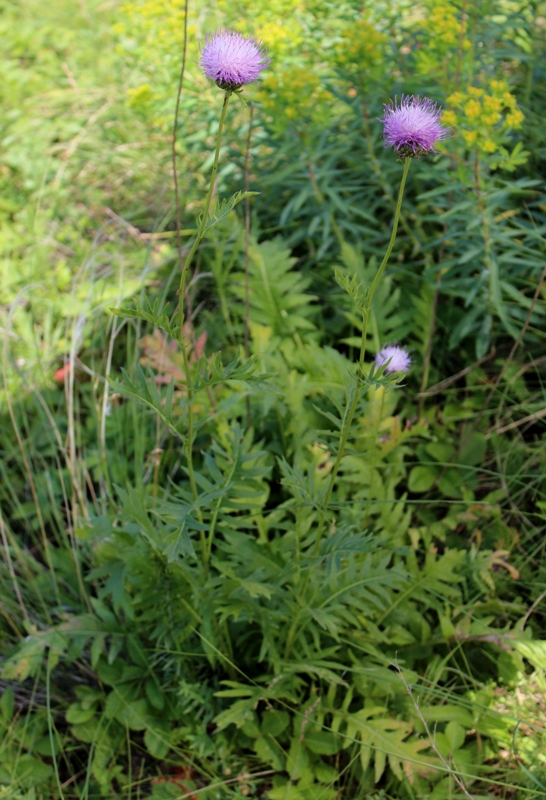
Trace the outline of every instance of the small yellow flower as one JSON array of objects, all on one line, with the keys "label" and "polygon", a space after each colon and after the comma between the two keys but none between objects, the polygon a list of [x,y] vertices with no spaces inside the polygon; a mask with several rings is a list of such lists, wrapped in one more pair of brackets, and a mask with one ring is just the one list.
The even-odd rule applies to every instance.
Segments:
[{"label": "small yellow flower", "polygon": [[448,110],[443,113],[442,120],[443,123],[449,126],[455,125],[457,121],[457,116],[454,111]]},{"label": "small yellow flower", "polygon": [[492,96],[486,96],[483,100],[483,106],[485,111],[490,112],[500,112],[503,104],[500,98]]},{"label": "small yellow flower", "polygon": [[150,102],[154,97],[153,91],[149,84],[145,83],[137,87],[128,89],[128,106],[135,107],[143,106]]},{"label": "small yellow flower", "polygon": [[356,67],[362,72],[372,67],[381,60],[383,53],[383,48],[387,40],[386,36],[380,32],[364,18],[359,21],[348,26],[341,31],[342,36],[339,44],[336,48],[336,59],[338,64],[345,66]]},{"label": "small yellow flower", "polygon": [[482,120],[489,126],[493,126],[497,124],[501,119],[501,113],[492,113],[490,114],[486,114],[482,116]]},{"label": "small yellow flower", "polygon": [[465,113],[468,119],[476,119],[480,116],[482,107],[480,103],[476,100],[469,100],[466,104],[464,108]]},{"label": "small yellow flower", "polygon": [[502,94],[502,99],[504,103],[504,105],[510,108],[514,108],[516,104],[516,97],[509,92],[507,91]]},{"label": "small yellow flower", "polygon": [[457,106],[462,104],[465,98],[464,94],[461,92],[455,92],[447,98],[447,102],[451,105]]},{"label": "small yellow flower", "polygon": [[487,139],[482,143],[481,148],[485,153],[493,153],[497,150],[497,146],[493,140],[489,139]]},{"label": "small yellow flower", "polygon": [[514,109],[511,113],[507,115],[506,120],[506,124],[511,128],[515,128],[520,127],[524,119],[523,113],[518,109]]}]

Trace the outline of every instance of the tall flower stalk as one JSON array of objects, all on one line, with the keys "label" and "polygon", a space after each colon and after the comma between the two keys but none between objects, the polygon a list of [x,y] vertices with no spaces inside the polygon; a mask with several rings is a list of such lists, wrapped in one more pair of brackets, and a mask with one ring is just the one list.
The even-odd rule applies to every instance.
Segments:
[{"label": "tall flower stalk", "polygon": [[223,103],[220,118],[216,139],[215,152],[211,173],[210,181],[198,230],[190,251],[187,257],[184,261],[183,267],[181,272],[179,294],[180,300],[180,336],[181,342],[183,337],[184,313],[184,301],[186,281],[190,266],[197,250],[204,236],[209,214],[211,202],[217,175],[222,135],[228,103],[233,90],[226,89],[224,93]]},{"label": "tall flower stalk", "polygon": [[205,42],[201,52],[200,64],[206,77],[213,80],[224,92],[223,104],[217,133],[214,158],[209,185],[200,222],[194,242],[182,268],[180,282],[180,335],[181,341],[184,321],[184,299],[187,276],[194,256],[204,236],[208,220],[218,167],[222,135],[228,103],[232,93],[239,93],[244,85],[257,80],[261,71],[270,63],[263,48],[253,38],[246,38],[237,32],[220,31],[205,38]]},{"label": "tall flower stalk", "polygon": [[[362,317],[362,330],[359,365],[358,383],[354,390],[349,404],[345,410],[342,423],[336,459],[330,475],[323,503],[321,504],[318,528],[313,553],[317,557],[324,534],[326,519],[334,487],[344,454],[356,410],[359,403],[366,350],[367,327],[372,304],[373,296],[387,264],[394,245],[399,222],[402,202],[407,176],[412,158],[408,157],[404,160],[404,168],[394,218],[390,240],[387,250],[368,291]],[[299,617],[296,613],[287,636],[284,656],[287,658],[299,626]],[[308,571],[302,585],[300,596],[304,598],[312,572]]]},{"label": "tall flower stalk", "polygon": [[[395,211],[390,239],[383,259],[367,292],[362,314],[361,343],[359,359],[357,384],[352,392],[343,416],[337,453],[321,507],[313,555],[318,556],[324,533],[326,520],[332,495],[362,391],[368,325],[374,295],[387,265],[395,243],[406,182],[412,158],[418,157],[434,150],[435,144],[449,135],[449,130],[441,126],[441,109],[430,100],[425,98],[403,97],[401,101],[386,105],[382,122],[384,126],[383,134],[386,147],[392,147],[403,160],[403,171]],[[403,350],[406,360],[397,352],[392,352],[381,361],[381,365],[387,362],[386,371],[392,372],[409,366],[409,355]],[[299,627],[299,614],[293,620],[286,640],[285,657],[287,657]],[[309,570],[302,584],[301,597],[305,596],[311,574]]]},{"label": "tall flower stalk", "polygon": [[[198,497],[198,492],[193,461],[194,424],[193,411],[193,401],[194,395],[192,375],[187,350],[183,340],[185,290],[188,272],[194,256],[204,236],[217,174],[221,144],[222,133],[225,121],[227,107],[232,91],[227,89],[225,91],[216,140],[215,152],[208,191],[205,200],[204,208],[196,235],[189,253],[184,262],[181,272],[179,292],[179,334],[182,353],[186,385],[187,405],[187,426],[186,455],[189,483],[195,501]],[[200,529],[201,546],[205,570],[208,571],[209,556],[205,531]],[[197,508],[198,520],[202,523],[201,510]]]},{"label": "tall flower stalk", "polygon": [[[187,349],[184,345],[183,332],[185,317],[184,308],[187,277],[195,254],[204,237],[207,226],[218,168],[222,136],[229,99],[233,93],[239,93],[245,84],[255,81],[261,72],[269,63],[266,53],[259,43],[250,38],[246,38],[235,32],[221,31],[206,37],[203,48],[200,61],[204,74],[215,82],[224,92],[222,108],[217,132],[214,156],[210,179],[202,213],[195,238],[181,269],[179,292],[179,336],[183,359],[186,384],[187,404],[187,436],[186,441],[188,476],[193,497],[197,501],[198,493],[193,462],[194,421],[193,414],[194,389]],[[208,572],[208,565],[210,558],[210,547],[207,542],[205,532],[201,529],[200,534],[205,571]],[[197,507],[198,520],[202,523],[202,514]]]},{"label": "tall flower stalk", "polygon": [[[387,265],[395,243],[406,182],[412,158],[423,155],[434,150],[436,143],[449,135],[449,130],[441,125],[441,109],[428,98],[403,97],[399,104],[396,100],[386,107],[382,122],[384,126],[383,134],[386,147],[392,147],[403,159],[403,170],[389,243],[383,259],[368,290],[362,316],[362,330],[359,363],[360,378],[363,374],[366,350],[367,329],[374,295]],[[358,386],[343,419],[337,456],[330,478],[321,512],[314,553],[318,554],[323,534],[326,515],[360,396],[360,386]]]},{"label": "tall flower stalk", "polygon": [[[405,157],[403,172],[396,206],[390,240],[385,254],[368,291],[362,317],[362,329],[359,362],[359,377],[362,378],[366,351],[367,330],[374,294],[383,274],[393,249],[398,227],[403,197],[408,173],[411,162],[411,157]],[[351,402],[345,413],[340,434],[340,438],[336,460],[329,477],[329,481],[321,513],[315,545],[315,554],[318,554],[323,536],[325,521],[333,490],[350,432],[356,410],[360,397],[360,384],[354,392]]]}]

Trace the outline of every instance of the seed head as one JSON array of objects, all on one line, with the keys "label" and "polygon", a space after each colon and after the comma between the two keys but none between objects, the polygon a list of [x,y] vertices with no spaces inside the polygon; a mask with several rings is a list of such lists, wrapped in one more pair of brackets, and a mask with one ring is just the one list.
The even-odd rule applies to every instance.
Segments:
[{"label": "seed head", "polygon": [[384,117],[380,120],[384,126],[384,138],[386,147],[393,147],[397,153],[404,157],[417,157],[433,150],[438,141],[450,135],[450,131],[441,124],[442,108],[429,99],[411,96],[402,98],[399,103],[396,99],[388,105],[384,105]]},{"label": "seed head", "polygon": [[270,60],[264,47],[258,42],[252,38],[245,38],[240,33],[232,31],[221,31],[207,35],[201,51],[200,63],[205,75],[214,81],[221,89],[229,91],[236,91],[245,84],[257,80],[261,71],[269,65]]},{"label": "seed head", "polygon": [[389,362],[385,368],[385,373],[402,372],[406,372],[410,369],[411,363],[411,358],[408,352],[405,348],[395,345],[386,345],[376,354],[376,367],[379,368],[387,362]]}]

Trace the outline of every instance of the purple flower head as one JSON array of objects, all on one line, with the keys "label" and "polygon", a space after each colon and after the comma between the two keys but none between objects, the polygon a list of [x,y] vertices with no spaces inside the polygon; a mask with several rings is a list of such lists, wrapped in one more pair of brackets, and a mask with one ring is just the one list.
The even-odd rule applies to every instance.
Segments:
[{"label": "purple flower head", "polygon": [[261,71],[269,65],[270,61],[265,50],[261,44],[252,38],[245,38],[240,33],[232,31],[220,31],[206,36],[201,52],[200,64],[206,76],[214,81],[222,89],[228,91],[236,91],[243,85],[257,80]]},{"label": "purple flower head", "polygon": [[441,123],[442,108],[429,99],[411,96],[407,97],[402,97],[399,103],[396,99],[389,105],[384,105],[384,117],[380,120],[384,126],[384,138],[386,147],[392,147],[403,157],[417,157],[433,150],[438,141],[449,136],[449,129],[443,127]]},{"label": "purple flower head", "polygon": [[411,365],[411,358],[407,350],[402,347],[395,345],[386,345],[376,354],[376,367],[380,369],[386,362],[391,361],[385,368],[385,373],[402,372],[407,372]]}]

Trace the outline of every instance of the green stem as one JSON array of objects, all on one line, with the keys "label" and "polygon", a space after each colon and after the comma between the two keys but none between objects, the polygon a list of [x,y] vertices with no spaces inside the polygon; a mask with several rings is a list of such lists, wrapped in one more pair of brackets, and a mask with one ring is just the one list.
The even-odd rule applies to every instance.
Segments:
[{"label": "green stem", "polygon": [[[363,312],[361,345],[359,362],[360,374],[363,372],[366,349],[367,328],[370,314],[373,296],[387,264],[393,248],[396,237],[405,185],[411,161],[409,157],[404,159],[404,169],[400,187],[391,236],[386,253],[367,294],[366,304]],[[333,489],[344,453],[360,394],[358,387],[354,394],[348,413],[345,414],[336,461],[332,470],[325,499],[315,547],[315,554],[318,553],[323,533],[325,517],[328,509]]]},{"label": "green stem", "polygon": [[366,304],[363,314],[362,338],[359,364],[362,371],[365,355],[367,327],[373,296],[387,264],[393,249],[396,237],[399,222],[404,191],[408,173],[412,158],[408,157],[404,159],[404,169],[400,186],[391,236],[388,247],[382,262],[376,274],[371,287],[368,293]]},{"label": "green stem", "polygon": [[221,142],[221,138],[226,114],[227,106],[231,93],[230,89],[224,92],[224,98],[217,135],[216,146],[209,187],[206,198],[201,221],[193,244],[189,254],[184,263],[181,275],[179,292],[180,316],[180,337],[182,346],[182,332],[184,320],[184,305],[185,285],[188,271],[196,251],[203,238],[205,229],[207,222],[218,166]]},{"label": "green stem", "polygon": [[[225,120],[228,101],[232,93],[227,89],[224,93],[224,98],[217,135],[214,158],[209,186],[198,231],[189,254],[184,263],[181,275],[179,292],[180,326],[179,333],[185,371],[187,396],[187,417],[188,421],[187,440],[186,444],[188,472],[191,489],[194,499],[198,500],[198,494],[193,463],[193,445],[194,433],[193,402],[194,394],[191,369],[187,352],[183,339],[184,311],[185,284],[190,265],[197,249],[203,238],[208,218],[218,167],[222,133]],[[202,530],[200,535],[205,573],[208,576],[209,553],[207,545],[206,533]],[[203,522],[201,511],[197,508],[197,516],[200,522]]]},{"label": "green stem", "polygon": [[370,484],[369,488],[368,501],[363,521],[363,527],[370,516],[373,493],[377,451],[377,442],[383,415],[385,396],[387,390],[385,386],[377,388],[377,392],[381,392],[380,399],[380,405],[378,417],[374,430],[370,456]]},{"label": "green stem", "polygon": [[[408,156],[404,161],[404,168],[396,206],[391,237],[384,257],[378,269],[367,295],[366,302],[362,316],[362,333],[359,364],[360,376],[363,372],[366,349],[367,326],[370,314],[373,296],[385,269],[393,249],[399,223],[403,196],[411,160]],[[360,396],[360,386],[356,386],[352,400],[344,416],[337,455],[330,477],[321,513],[313,554],[316,558],[319,551],[324,532],[325,521],[337,475],[339,470]],[[296,612],[288,634],[285,647],[285,657],[288,656],[299,622],[300,614]],[[303,582],[299,597],[303,600],[309,583],[311,570],[309,570]]]},{"label": "green stem", "polygon": [[[186,379],[187,399],[187,417],[188,421],[187,440],[186,442],[188,474],[192,493],[195,501],[198,499],[198,494],[193,463],[193,443],[194,435],[193,404],[194,393],[191,375],[191,369],[186,348],[183,344],[182,351]],[[200,537],[206,574],[208,574],[208,556],[205,531],[201,530]],[[196,511],[199,522],[203,521],[200,508],[196,507]]]},{"label": "green stem", "polygon": [[[209,538],[208,536],[207,559],[210,560],[212,553],[212,549],[218,515],[221,505],[222,498],[220,496],[217,501],[216,505],[210,525]],[[233,464],[224,484],[227,487],[231,481],[235,472],[237,465],[237,459],[233,457]]]}]

